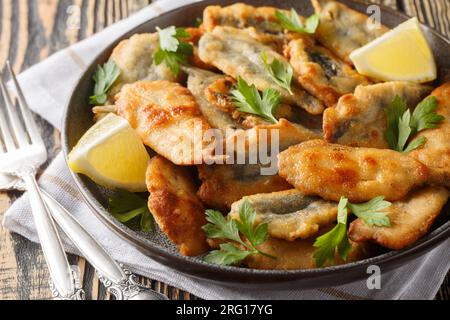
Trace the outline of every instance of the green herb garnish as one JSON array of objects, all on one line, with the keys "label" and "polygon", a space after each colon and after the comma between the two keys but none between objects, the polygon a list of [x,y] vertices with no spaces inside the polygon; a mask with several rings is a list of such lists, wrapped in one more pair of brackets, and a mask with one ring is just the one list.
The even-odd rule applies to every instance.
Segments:
[{"label": "green herb garnish", "polygon": [[203,19],[198,17],[195,19],[194,26],[198,28],[199,27],[202,25],[203,21]]},{"label": "green herb garnish", "polygon": [[377,197],[368,202],[361,204],[351,204],[346,197],[341,197],[338,207],[337,225],[329,232],[318,237],[314,244],[315,249],[314,256],[315,262],[317,267],[321,267],[328,261],[335,263],[336,252],[338,253],[341,259],[345,261],[347,260],[347,256],[351,249],[352,248],[347,235],[347,227],[348,213],[349,211],[364,221],[368,226],[381,226],[390,227],[390,222],[389,217],[381,211],[389,207],[391,203],[384,200],[384,197]]},{"label": "green herb garnish", "polygon": [[272,88],[268,88],[264,90],[261,96],[255,85],[250,85],[243,79],[239,75],[236,89],[231,91],[233,97],[233,101],[239,111],[257,115],[273,123],[277,123],[277,119],[275,118],[274,114],[282,99],[281,94],[276,90]]},{"label": "green herb garnish", "polygon": [[137,220],[139,216],[139,221],[140,229],[145,232],[152,231],[154,223],[153,218],[148,208],[147,201],[139,196],[133,193],[123,190],[119,190],[109,197],[109,212],[119,221],[123,223],[128,223],[132,221]]},{"label": "green herb garnish", "polygon": [[385,137],[391,149],[401,152],[409,152],[422,146],[426,141],[426,137],[417,138],[411,141],[410,138],[423,130],[437,127],[437,125],[445,119],[442,115],[437,114],[435,110],[437,106],[437,102],[436,97],[430,96],[417,105],[412,115],[405,102],[398,96],[396,96],[390,106],[384,109],[387,119],[387,128],[385,132]]},{"label": "green herb garnish", "polygon": [[107,100],[107,94],[110,89],[119,76],[120,74],[120,70],[118,66],[111,60],[102,65],[104,66],[99,65],[93,78],[95,82],[94,95],[90,97],[90,104],[95,105],[104,105]]},{"label": "green herb garnish", "polygon": [[320,19],[319,15],[315,14],[307,18],[304,25],[295,9],[291,9],[290,15],[284,13],[284,12],[277,10],[275,14],[276,17],[280,26],[285,29],[291,31],[299,33],[314,34],[319,24]]},{"label": "green herb garnish", "polygon": [[184,65],[188,63],[188,57],[193,54],[193,46],[186,42],[181,41],[181,39],[189,38],[190,34],[183,28],[176,28],[173,26],[163,29],[157,28],[159,36],[159,47],[153,57],[155,64],[158,65],[164,62],[175,76],[177,76],[180,69],[180,65]]},{"label": "green herb garnish", "polygon": [[[239,220],[233,219],[228,216],[226,219],[221,212],[213,210],[206,210],[206,218],[209,223],[203,227],[208,238],[218,239],[225,239],[231,241],[220,245],[220,250],[211,251],[204,259],[211,263],[223,265],[234,265],[238,264],[249,255],[256,254],[260,254],[272,258],[276,258],[259,250],[257,246],[265,242],[268,237],[268,224],[264,223],[254,226],[256,217],[256,213],[248,201],[244,201],[239,209]],[[246,242],[241,238],[245,236]]]},{"label": "green herb garnish", "polygon": [[288,64],[289,65],[284,65],[281,61],[277,59],[273,59],[273,60],[269,65],[267,54],[264,50],[261,55],[264,65],[274,82],[280,86],[285,89],[292,95],[293,93],[291,89],[291,84],[293,75],[293,71],[292,67]]}]

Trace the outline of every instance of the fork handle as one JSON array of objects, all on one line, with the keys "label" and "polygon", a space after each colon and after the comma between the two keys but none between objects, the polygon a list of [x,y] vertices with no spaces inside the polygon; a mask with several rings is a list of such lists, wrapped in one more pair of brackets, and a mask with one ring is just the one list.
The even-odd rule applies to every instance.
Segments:
[{"label": "fork handle", "polygon": [[47,207],[43,200],[41,192],[33,173],[30,169],[30,172],[21,173],[21,177],[26,185],[37,231],[46,262],[48,267],[52,283],[53,295],[55,299],[74,300],[84,300],[84,292],[80,287],[79,282],[75,273],[70,267],[60,238],[53,220],[50,215]]}]

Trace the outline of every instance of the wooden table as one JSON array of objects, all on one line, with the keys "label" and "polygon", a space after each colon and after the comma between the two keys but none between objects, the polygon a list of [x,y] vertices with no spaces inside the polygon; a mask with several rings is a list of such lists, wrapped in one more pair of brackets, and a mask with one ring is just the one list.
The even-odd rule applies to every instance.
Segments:
[{"label": "wooden table", "polygon": [[[22,71],[57,51],[97,32],[109,25],[129,15],[152,2],[149,0],[0,0],[0,67],[8,58],[12,63],[16,72]],[[40,247],[17,234],[11,234],[0,226],[0,299],[49,299],[51,295],[48,285],[48,271]],[[379,0],[371,2],[383,3],[406,13],[411,16],[416,16],[423,22],[450,37],[450,0]],[[82,258],[71,256],[70,263],[79,265],[83,286],[86,291],[88,299],[109,299],[109,296],[99,282],[92,267]],[[140,277],[141,283],[165,294],[172,299],[196,299],[192,295],[158,282]],[[45,121],[37,117],[40,127],[49,144],[49,154],[52,159],[60,150],[60,134]],[[80,29],[67,29],[68,8],[72,5],[78,6],[81,14]],[[12,202],[20,196],[19,192],[0,193],[0,219]],[[447,277],[436,298],[449,300],[450,290],[449,276]]]}]

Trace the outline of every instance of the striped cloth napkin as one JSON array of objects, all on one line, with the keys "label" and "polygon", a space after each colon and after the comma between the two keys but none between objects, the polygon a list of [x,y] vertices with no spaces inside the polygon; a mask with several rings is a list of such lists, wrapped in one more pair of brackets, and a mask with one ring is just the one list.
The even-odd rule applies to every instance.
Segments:
[{"label": "striped cloth napkin", "polygon": [[[366,280],[338,287],[307,290],[300,288],[293,290],[257,290],[245,289],[238,286],[229,286],[191,278],[174,270],[168,265],[163,265],[154,261],[117,236],[99,221],[85,204],[71,179],[62,154],[59,154],[40,179],[40,185],[72,213],[105,248],[116,260],[128,266],[136,273],[171,285],[205,299],[430,299],[434,298],[450,266],[450,238],[438,247],[410,263],[390,272],[385,273],[381,269],[381,289],[368,289]],[[130,17],[115,24],[101,32],[62,51],[55,54],[46,60],[32,67],[18,77],[32,109],[56,127],[60,128],[63,109],[72,89],[85,68],[111,41],[138,25],[166,11],[195,1],[189,0],[167,0],[156,2]],[[3,225],[10,230],[20,234],[33,241],[38,242],[29,205],[27,193],[15,202],[4,216]],[[79,254],[75,248],[63,234],[62,238],[68,252]]]}]

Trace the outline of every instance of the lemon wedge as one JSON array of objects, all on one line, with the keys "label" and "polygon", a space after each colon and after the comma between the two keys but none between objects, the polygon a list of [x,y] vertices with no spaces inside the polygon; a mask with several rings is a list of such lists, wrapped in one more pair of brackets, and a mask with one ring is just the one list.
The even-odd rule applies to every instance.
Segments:
[{"label": "lemon wedge", "polygon": [[412,18],[368,44],[352,52],[350,57],[359,73],[368,76],[385,81],[393,81],[397,80],[412,81],[421,83],[434,80],[437,76],[436,64],[433,55],[417,18]]},{"label": "lemon wedge", "polygon": [[148,163],[150,158],[144,146],[139,137],[126,120],[114,114],[109,114],[97,123],[87,131],[70,153],[68,157],[68,163],[71,170],[77,173],[84,174],[100,185],[113,189],[121,188],[133,192],[141,192],[146,191],[145,175]]}]

